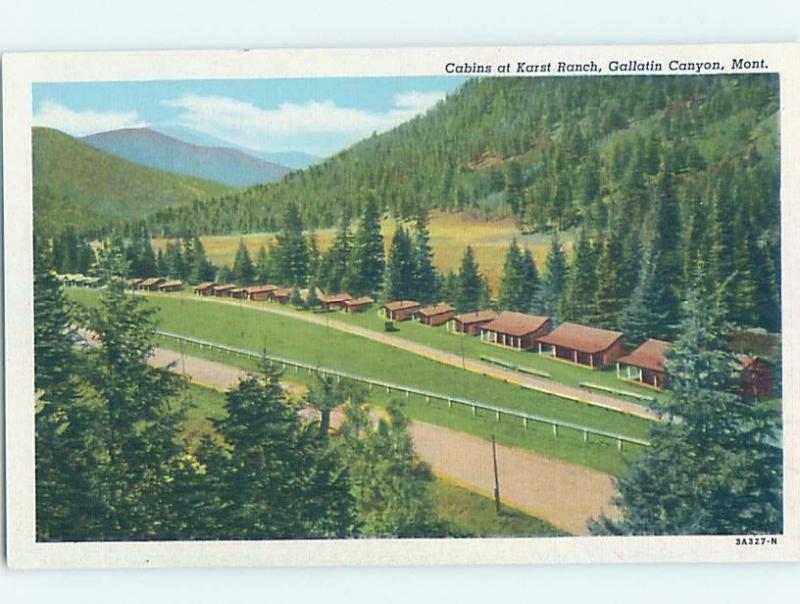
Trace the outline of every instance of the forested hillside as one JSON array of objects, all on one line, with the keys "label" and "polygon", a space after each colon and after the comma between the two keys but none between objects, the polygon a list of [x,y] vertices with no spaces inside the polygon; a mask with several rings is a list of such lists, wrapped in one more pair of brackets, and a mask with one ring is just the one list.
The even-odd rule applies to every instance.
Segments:
[{"label": "forested hillside", "polygon": [[220,194],[230,190],[227,186],[208,180],[163,172],[122,159],[96,149],[58,130],[38,127],[33,129],[33,162],[35,218],[37,233],[52,236],[69,226],[84,232],[97,231],[119,222],[140,219],[166,207]]}]

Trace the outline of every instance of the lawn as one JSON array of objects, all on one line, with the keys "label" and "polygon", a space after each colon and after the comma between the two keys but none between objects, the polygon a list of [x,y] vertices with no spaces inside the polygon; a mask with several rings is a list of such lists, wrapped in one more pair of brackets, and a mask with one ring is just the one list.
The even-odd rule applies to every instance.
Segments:
[{"label": "lawn", "polygon": [[[647,438],[650,422],[617,412],[593,407],[532,391],[427,359],[414,354],[335,330],[255,310],[242,305],[236,307],[165,295],[146,299],[161,310],[156,315],[163,329],[257,351],[263,349],[290,358],[407,385],[522,410],[539,415],[641,438]],[[494,432],[499,441],[510,445],[532,449],[547,455],[617,475],[625,473],[629,461],[636,457],[640,448],[632,445],[619,452],[614,441],[593,436],[584,444],[582,433],[564,429],[554,438],[551,427],[532,422],[524,429],[521,421],[504,418],[498,423],[492,414],[473,416],[469,409],[456,405],[449,409],[446,404],[426,402],[424,398],[410,397],[407,407],[410,417],[488,438]],[[68,289],[71,298],[86,303],[95,301],[99,292],[82,289]],[[224,355],[225,362],[253,369],[251,360]],[[372,398],[376,404],[385,404],[384,394],[374,390]],[[220,354],[192,349],[193,354],[213,357]],[[289,379],[301,381],[308,378],[290,371]]]},{"label": "lawn", "polygon": [[[466,537],[499,537],[562,536],[564,532],[544,521],[507,507],[503,508],[500,515],[496,514],[493,500],[464,488],[460,487],[445,479],[437,478],[431,486],[431,490],[439,517],[447,523],[450,532],[454,535]],[[190,383],[185,392],[185,397],[189,405],[187,417],[184,423],[183,437],[191,444],[196,444],[204,434],[214,434],[210,419],[224,417],[224,395],[220,392]]]},{"label": "lawn", "polygon": [[[433,213],[429,226],[434,254],[434,263],[439,270],[445,272],[458,269],[467,245],[472,245],[482,272],[488,279],[495,293],[500,282],[506,249],[515,236],[521,245],[529,248],[533,254],[541,271],[544,266],[544,260],[550,245],[550,236],[541,234],[522,234],[511,219],[489,219],[461,213]],[[218,265],[232,265],[235,253],[242,239],[255,259],[261,245],[268,246],[275,238],[275,233],[252,233],[242,235],[202,236],[201,240],[210,260]],[[321,229],[316,232],[321,252],[328,250],[336,229]],[[391,218],[386,218],[382,225],[385,247],[388,251],[397,222]],[[571,253],[572,233],[562,233],[562,240],[566,242],[567,254]],[[165,238],[153,239],[154,248],[164,250],[166,243]]]}]

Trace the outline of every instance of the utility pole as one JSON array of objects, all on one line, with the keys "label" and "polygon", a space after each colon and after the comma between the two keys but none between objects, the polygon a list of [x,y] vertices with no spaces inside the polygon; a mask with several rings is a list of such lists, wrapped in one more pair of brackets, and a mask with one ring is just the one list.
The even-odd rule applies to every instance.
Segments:
[{"label": "utility pole", "polygon": [[495,435],[492,433],[492,446],[493,466],[495,486],[494,493],[496,511],[497,516],[501,514],[501,504],[498,471],[496,451],[496,444]]}]

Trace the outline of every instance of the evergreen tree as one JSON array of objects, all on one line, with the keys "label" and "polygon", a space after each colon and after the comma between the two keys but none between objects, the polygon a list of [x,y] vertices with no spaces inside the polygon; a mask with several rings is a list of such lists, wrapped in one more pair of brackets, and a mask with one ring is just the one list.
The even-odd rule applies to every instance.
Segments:
[{"label": "evergreen tree", "polygon": [[441,299],[450,304],[455,306],[458,299],[459,283],[458,274],[453,271],[449,271],[443,280],[441,291]]},{"label": "evergreen tree", "polygon": [[187,267],[180,241],[178,240],[172,243],[167,243],[167,250],[168,274],[170,278],[177,279],[186,279],[187,273]]},{"label": "evergreen tree", "polygon": [[499,309],[525,312],[529,310],[531,303],[531,299],[526,288],[526,269],[523,254],[514,238],[508,249],[504,264],[503,275],[500,285],[498,303]]},{"label": "evergreen tree", "polygon": [[663,296],[662,290],[664,286],[657,272],[658,259],[652,257],[649,251],[642,258],[638,282],[627,305],[623,309],[619,316],[618,323],[619,329],[626,334],[626,340],[633,345],[638,345],[642,343],[648,338],[665,338],[671,331],[670,326],[666,323],[667,317],[665,313],[661,312],[657,303]]},{"label": "evergreen tree", "polygon": [[292,293],[290,298],[290,302],[294,307],[298,309],[303,308],[305,304],[299,287],[296,283],[293,288]]},{"label": "evergreen tree", "polygon": [[355,296],[370,295],[375,296],[380,289],[383,282],[384,264],[384,250],[383,237],[381,233],[381,216],[377,204],[374,199],[370,198],[365,207],[361,222],[354,238],[350,261],[348,266],[347,287],[350,294]]},{"label": "evergreen tree", "polygon": [[620,247],[613,235],[609,232],[603,241],[597,265],[597,290],[594,317],[594,323],[601,327],[608,328],[614,328],[617,324],[617,316],[622,306],[623,295],[619,273],[622,256]]},{"label": "evergreen tree", "polygon": [[156,261],[156,276],[163,278],[166,278],[170,272],[169,265],[165,256],[160,248],[159,248],[157,252]]},{"label": "evergreen tree", "polygon": [[309,281],[308,294],[305,304],[306,307],[312,309],[319,307],[321,305],[321,301],[318,295],[318,289],[316,276],[312,276]]},{"label": "evergreen tree", "polygon": [[570,268],[560,312],[560,316],[563,320],[584,323],[588,322],[591,318],[594,310],[597,288],[597,259],[587,233],[582,231],[576,246],[574,258]]},{"label": "evergreen tree", "polygon": [[341,292],[344,287],[346,277],[348,273],[348,267],[352,246],[352,236],[350,232],[350,226],[351,218],[349,212],[346,208],[342,216],[334,239],[323,261],[322,275],[325,280],[325,287],[327,292]]},{"label": "evergreen tree", "polygon": [[232,270],[233,272],[233,280],[238,284],[243,286],[252,284],[256,275],[256,271],[251,259],[249,252],[242,238],[236,253]]},{"label": "evergreen tree", "polygon": [[467,246],[466,251],[462,259],[460,271],[458,275],[458,284],[455,301],[455,306],[458,312],[462,313],[473,312],[479,310],[481,305],[482,297],[485,291],[484,279],[482,277],[471,246]]},{"label": "evergreen tree", "polygon": [[608,534],[666,534],[681,535],[704,534],[776,534],[782,532],[782,451],[774,444],[776,420],[775,413],[764,403],[743,401],[738,390],[740,366],[736,357],[726,347],[722,319],[713,301],[694,288],[688,293],[679,330],[680,336],[668,354],[666,369],[672,396],[654,404],[657,410],[668,414],[669,421],[655,423],[651,429],[651,446],[642,460],[634,463],[630,473],[619,481],[620,496],[617,502],[623,517],[618,522],[602,517],[592,527],[594,532]]},{"label": "evergreen tree", "polygon": [[192,283],[196,283],[213,281],[216,271],[215,267],[207,258],[204,247],[199,238],[195,237],[191,246],[192,255],[187,279]]},{"label": "evergreen tree", "polygon": [[393,237],[386,268],[386,282],[384,288],[384,293],[387,300],[398,300],[413,299],[415,292],[415,285],[414,280],[415,270],[414,257],[411,240],[402,225],[398,225]]},{"label": "evergreen tree", "polygon": [[279,371],[264,363],[262,368],[265,378],[249,376],[226,394],[225,417],[214,421],[214,425],[227,444],[229,453],[223,464],[212,470],[219,476],[224,535],[231,539],[308,538],[347,537],[355,529],[354,504],[348,472],[332,449],[326,434],[322,434],[317,427],[303,425],[295,405],[289,402],[279,380]]},{"label": "evergreen tree", "polygon": [[558,323],[561,319],[560,309],[566,286],[568,272],[566,255],[557,232],[553,237],[549,251],[545,261],[545,270],[542,276],[538,303],[540,313],[551,317]]},{"label": "evergreen tree", "polygon": [[306,239],[303,234],[303,224],[299,209],[295,203],[289,203],[286,208],[283,229],[277,236],[277,246],[274,251],[279,277],[286,283],[295,283],[302,287],[307,283],[309,267],[309,252]]},{"label": "evergreen tree", "polygon": [[437,517],[430,489],[434,477],[428,466],[419,461],[414,451],[408,431],[408,421],[399,404],[394,402],[389,405],[389,420],[380,419],[376,430],[370,427],[367,410],[348,407],[346,424],[342,429],[344,441],[342,446],[354,487],[357,515],[361,524],[361,534],[372,537],[395,537],[402,538],[445,535],[443,524]]},{"label": "evergreen tree", "polygon": [[413,298],[424,304],[428,304],[438,300],[439,288],[439,276],[433,265],[433,250],[430,242],[429,221],[427,210],[421,209],[417,214],[416,220],[414,242],[414,265],[415,269],[414,280],[415,293]]},{"label": "evergreen tree", "polygon": [[262,284],[266,284],[270,282],[272,276],[269,256],[263,243],[260,247],[255,267],[257,281]]},{"label": "evergreen tree", "polygon": [[523,291],[522,298],[526,301],[525,312],[529,312],[538,305],[538,297],[541,285],[539,274],[533,255],[530,250],[526,248],[523,254],[522,263],[523,285]]}]

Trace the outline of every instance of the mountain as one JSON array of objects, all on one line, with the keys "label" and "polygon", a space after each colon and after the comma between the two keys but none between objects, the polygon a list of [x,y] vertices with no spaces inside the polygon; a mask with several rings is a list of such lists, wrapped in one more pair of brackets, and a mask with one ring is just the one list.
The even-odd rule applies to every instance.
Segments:
[{"label": "mountain", "polygon": [[121,221],[143,218],[159,210],[189,203],[198,199],[219,196],[231,191],[230,187],[213,181],[159,171],[106,153],[55,129],[34,127],[32,132],[33,144],[34,205],[37,232],[53,233],[70,224],[81,230],[92,230]]},{"label": "mountain", "polygon": [[280,224],[284,205],[297,201],[307,227],[332,226],[347,204],[353,211],[368,198],[376,198],[385,210],[409,218],[421,207],[512,216],[524,231],[543,231],[581,226],[602,230],[616,218],[634,229],[645,229],[662,158],[667,164],[663,167],[674,180],[684,217],[702,213],[700,203],[723,181],[734,183],[737,191],[753,191],[752,213],[762,229],[777,229],[778,179],[777,149],[778,79],[772,74],[725,76],[616,76],[540,78],[487,78],[470,80],[432,109],[390,131],[367,138],[308,169],[291,173],[276,183],[252,187],[199,206],[153,220],[154,229],[172,234],[187,224],[204,233],[237,233],[271,229]]},{"label": "mountain", "polygon": [[156,131],[188,143],[201,146],[229,148],[236,149],[248,155],[294,169],[304,169],[322,161],[322,157],[299,151],[288,151],[278,152],[258,151],[244,146],[233,144],[218,138],[187,127],[175,125],[161,125],[154,127]]},{"label": "mountain", "polygon": [[233,148],[205,146],[188,143],[148,128],[131,128],[98,133],[83,137],[81,141],[93,147],[121,158],[163,171],[212,180],[231,186],[245,186],[267,183],[277,180],[290,171],[288,167],[258,158]]}]

